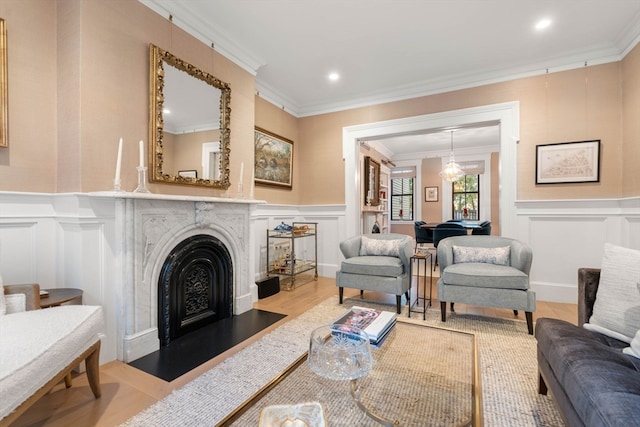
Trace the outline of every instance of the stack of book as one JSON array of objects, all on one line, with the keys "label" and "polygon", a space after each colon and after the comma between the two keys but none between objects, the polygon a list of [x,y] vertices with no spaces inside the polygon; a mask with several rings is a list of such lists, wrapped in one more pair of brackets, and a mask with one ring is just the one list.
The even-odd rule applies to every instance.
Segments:
[{"label": "stack of book", "polygon": [[364,307],[354,306],[333,322],[332,326],[337,329],[343,326],[356,327],[364,331],[368,336],[372,345],[380,345],[392,329],[396,322],[397,314],[392,312],[382,311]]}]

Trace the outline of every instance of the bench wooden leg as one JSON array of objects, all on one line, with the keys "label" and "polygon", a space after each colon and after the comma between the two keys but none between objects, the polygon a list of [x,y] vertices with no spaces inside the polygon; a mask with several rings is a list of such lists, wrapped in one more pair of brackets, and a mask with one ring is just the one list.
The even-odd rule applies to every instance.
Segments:
[{"label": "bench wooden leg", "polygon": [[441,314],[441,320],[442,322],[446,322],[446,302],[440,302]]},{"label": "bench wooden leg", "polygon": [[85,360],[86,370],[89,385],[95,398],[101,397],[101,390],[99,370],[99,364],[100,344],[102,342],[98,341],[93,352],[89,354]]},{"label": "bench wooden leg", "polygon": [[400,314],[401,312],[401,295],[396,295],[396,303],[397,313]]},{"label": "bench wooden leg", "polygon": [[72,379],[71,372],[69,372],[65,377],[64,379],[66,388],[70,388],[72,385]]},{"label": "bench wooden leg", "polygon": [[343,287],[339,287],[339,303],[341,304],[343,303],[343,299],[344,289]]}]

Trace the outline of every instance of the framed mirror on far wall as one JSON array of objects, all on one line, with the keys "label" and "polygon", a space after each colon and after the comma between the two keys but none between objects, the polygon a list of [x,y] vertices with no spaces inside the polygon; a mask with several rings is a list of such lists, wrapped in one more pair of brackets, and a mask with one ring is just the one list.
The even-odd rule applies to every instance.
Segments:
[{"label": "framed mirror on far wall", "polygon": [[7,48],[6,27],[6,23],[4,19],[0,18],[0,121],[0,147],[8,147],[8,95],[7,90],[8,86],[7,59]]},{"label": "framed mirror on far wall", "polygon": [[367,155],[364,159],[364,204],[368,206],[378,206],[380,203],[379,195],[380,181],[380,164]]}]

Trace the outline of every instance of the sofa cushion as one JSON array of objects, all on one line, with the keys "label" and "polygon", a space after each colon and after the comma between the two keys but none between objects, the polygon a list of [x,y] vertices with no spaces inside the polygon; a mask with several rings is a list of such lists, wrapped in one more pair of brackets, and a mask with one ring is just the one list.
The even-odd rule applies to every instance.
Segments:
[{"label": "sofa cushion", "polygon": [[389,240],[385,239],[374,239],[366,236],[362,236],[361,239],[360,251],[359,256],[383,256],[398,257],[399,253],[400,243],[403,241],[399,239],[393,239]]},{"label": "sofa cushion", "polygon": [[442,273],[442,280],[445,284],[452,285],[475,287],[481,287],[507,289],[520,289],[525,290],[529,287],[528,276],[523,272],[513,267],[501,265],[481,263],[461,263],[448,265]]},{"label": "sofa cushion", "polygon": [[615,419],[615,425],[626,426],[639,426],[640,402],[640,360],[623,354],[622,349],[626,344],[603,335],[589,331],[558,319],[541,318],[537,320],[535,335],[538,342],[538,347],[566,392],[574,409],[586,425],[614,425],[610,422]]},{"label": "sofa cushion", "polygon": [[346,259],[342,262],[341,271],[344,273],[366,275],[375,276],[396,277],[403,274],[403,265],[400,258],[388,256],[360,256]]},{"label": "sofa cushion", "polygon": [[630,343],[636,332],[640,327],[640,293],[636,290],[640,279],[640,251],[617,246],[607,243],[605,245],[597,297],[594,304],[592,317],[583,327]]},{"label": "sofa cushion", "polygon": [[2,395],[0,402],[0,419],[6,416],[27,399],[98,340],[103,328],[103,312],[100,306],[71,305],[23,312],[0,316],[0,388]]},{"label": "sofa cushion", "polygon": [[453,245],[452,247],[454,263],[487,263],[501,265],[510,265],[510,246],[502,247],[470,247]]}]

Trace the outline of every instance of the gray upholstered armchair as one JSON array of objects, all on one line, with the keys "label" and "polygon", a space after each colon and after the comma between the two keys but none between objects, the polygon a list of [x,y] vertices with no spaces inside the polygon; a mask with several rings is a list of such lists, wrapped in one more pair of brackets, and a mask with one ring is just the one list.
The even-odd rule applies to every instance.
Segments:
[{"label": "gray upholstered armchair", "polygon": [[409,273],[410,261],[414,247],[413,238],[407,235],[390,233],[391,234],[365,234],[361,236],[355,236],[340,243],[340,249],[345,258],[336,274],[336,283],[339,288],[339,300],[342,305],[345,287],[359,289],[362,296],[364,290],[387,293],[396,295],[396,303],[397,313],[401,313],[401,298],[404,293],[409,301],[410,278]]},{"label": "gray upholstered armchair", "polygon": [[474,235],[450,237],[443,240],[438,244],[437,253],[440,269],[440,278],[438,282],[438,299],[441,305],[441,320],[446,322],[446,303],[450,301],[453,312],[453,302],[512,309],[517,316],[519,310],[525,311],[529,335],[533,333],[533,325],[532,314],[536,306],[535,292],[529,288],[529,275],[532,259],[532,251],[529,246],[518,240],[498,236]]}]

